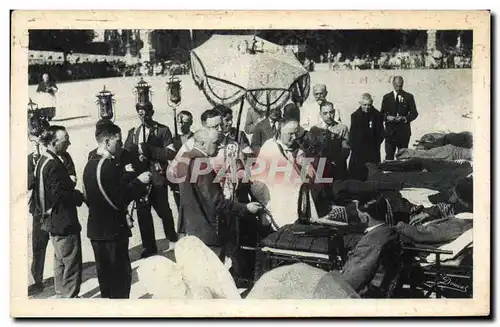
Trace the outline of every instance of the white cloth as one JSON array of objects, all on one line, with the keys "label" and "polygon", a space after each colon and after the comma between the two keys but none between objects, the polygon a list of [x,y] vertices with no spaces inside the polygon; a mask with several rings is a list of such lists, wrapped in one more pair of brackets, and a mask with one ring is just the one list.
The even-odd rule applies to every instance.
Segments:
[{"label": "white cloth", "polygon": [[228,271],[213,251],[197,238],[193,236],[187,236],[176,242],[175,253],[176,263],[162,256],[153,256],[148,258],[141,262],[137,270],[140,283],[146,292],[153,295],[154,299],[224,299],[235,300],[241,298],[235,283]]},{"label": "white cloth", "polygon": [[183,238],[176,244],[175,251],[176,262],[182,269],[184,278],[188,283],[192,289],[198,288],[207,290],[213,299],[226,299],[235,300],[241,298],[235,283],[231,275],[213,251],[209,248],[200,240],[193,236],[188,236]]},{"label": "white cloth", "polygon": [[402,196],[408,200],[412,203],[418,205],[422,205],[427,208],[432,207],[434,204],[429,200],[429,196],[439,193],[438,191],[425,188],[403,188],[400,192]]},{"label": "white cloth", "polygon": [[378,227],[383,225],[385,223],[381,223],[370,227],[367,227],[364,232],[366,234]]},{"label": "white cloth", "polygon": [[[265,165],[265,169],[259,168],[252,170],[251,180],[253,183],[252,188],[252,192],[255,196],[271,213],[279,227],[292,223],[297,220],[299,190],[302,183],[299,173],[293,168],[293,163],[285,158],[279,150],[277,141],[273,138],[266,141],[261,148],[257,159],[258,165]],[[300,153],[296,156],[300,157]],[[281,171],[286,170],[286,173]]]}]

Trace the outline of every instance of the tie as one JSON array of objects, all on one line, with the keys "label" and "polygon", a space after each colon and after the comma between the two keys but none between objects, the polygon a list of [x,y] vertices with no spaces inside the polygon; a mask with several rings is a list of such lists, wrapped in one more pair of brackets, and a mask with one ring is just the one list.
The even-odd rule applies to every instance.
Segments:
[{"label": "tie", "polygon": [[271,126],[273,133],[274,136],[276,133],[276,121],[272,121],[272,125]]},{"label": "tie", "polygon": [[402,103],[401,104],[400,99],[402,96],[400,92],[397,92],[396,95],[396,105],[397,111],[396,113],[399,118],[400,115],[400,111]]}]

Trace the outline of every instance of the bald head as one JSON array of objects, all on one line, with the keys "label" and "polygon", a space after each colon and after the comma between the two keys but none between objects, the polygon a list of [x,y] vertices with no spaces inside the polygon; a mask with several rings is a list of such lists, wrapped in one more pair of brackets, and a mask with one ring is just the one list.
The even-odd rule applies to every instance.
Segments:
[{"label": "bald head", "polygon": [[194,134],[194,143],[197,148],[204,151],[210,156],[214,156],[217,154],[218,146],[218,132],[216,129],[204,127],[198,130]]},{"label": "bald head", "polygon": [[317,84],[313,86],[313,95],[315,99],[320,105],[324,102],[326,101],[327,91],[326,85],[322,84]]},{"label": "bald head", "polygon": [[326,85],[322,84],[317,84],[313,86],[313,92],[319,91],[324,92],[328,91],[327,90]]},{"label": "bald head", "polygon": [[283,122],[281,126],[280,127],[279,134],[279,138],[282,143],[289,148],[293,148],[294,144],[298,136],[299,128],[299,123],[297,120],[293,119],[289,119],[289,120]]},{"label": "bald head", "polygon": [[398,92],[402,90],[403,90],[404,83],[404,79],[400,76],[394,76],[393,80],[392,81],[393,86],[395,91]]}]

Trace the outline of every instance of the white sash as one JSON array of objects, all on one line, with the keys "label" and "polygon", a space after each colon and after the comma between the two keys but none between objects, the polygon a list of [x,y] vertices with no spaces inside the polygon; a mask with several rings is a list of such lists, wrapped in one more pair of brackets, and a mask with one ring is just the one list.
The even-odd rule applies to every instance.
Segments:
[{"label": "white sash", "polygon": [[[44,156],[48,159],[43,162],[43,163],[40,169],[39,174],[40,175],[36,177],[39,179],[39,199],[41,207],[42,212],[42,216],[46,214],[50,214],[52,210],[52,208],[51,208],[47,211],[46,212],[45,193],[43,174],[43,171],[46,165],[49,161],[54,159],[52,157],[45,154],[45,153],[41,155]],[[39,164],[41,160],[39,160],[35,168],[35,172],[36,174],[37,170]]]},{"label": "white sash", "polygon": [[102,166],[106,158],[102,157],[100,160],[97,167],[97,182],[99,189],[101,192],[104,198],[108,203],[109,205],[115,209],[115,210],[120,211],[118,207],[113,203],[105,191],[101,182],[101,174]]}]

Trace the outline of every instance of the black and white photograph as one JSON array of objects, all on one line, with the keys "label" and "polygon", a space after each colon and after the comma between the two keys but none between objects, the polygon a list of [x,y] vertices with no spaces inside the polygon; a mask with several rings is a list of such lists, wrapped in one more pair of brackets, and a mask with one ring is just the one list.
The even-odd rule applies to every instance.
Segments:
[{"label": "black and white photograph", "polygon": [[[87,24],[37,28],[33,13],[13,19],[13,32],[19,39],[12,46],[24,54],[12,61],[15,112],[11,111],[11,133],[17,154],[11,154],[11,173],[20,178],[12,188],[11,202],[17,248],[11,250],[17,300],[25,302],[16,312],[30,317],[30,309],[40,314],[38,301],[51,300],[50,307],[83,305],[90,312],[99,299],[140,300],[141,307],[152,301],[231,300],[226,316],[244,316],[245,303],[262,306],[268,300],[318,300],[329,315],[345,316],[341,308],[363,309],[364,303],[351,300],[381,300],[384,315],[441,315],[431,307],[443,305],[450,315],[489,315],[490,224],[489,165],[489,12],[469,11],[470,23],[445,24],[453,15],[443,13],[441,26],[411,23],[399,26],[381,23],[391,15],[382,15],[370,25],[320,25],[326,13],[301,27],[301,17],[293,18],[293,29],[278,20],[272,28],[260,21],[260,28],[219,25],[213,22],[177,25],[157,12],[151,25],[114,22]],[[411,307],[411,300],[426,306],[428,311],[396,308],[399,302]],[[156,314],[171,317],[191,315],[165,307]],[[308,315],[290,306],[278,316]],[[419,14],[404,13],[418,22]],[[254,311],[250,316],[272,316]],[[269,11],[267,20],[280,15]],[[366,315],[379,315],[375,308]],[[80,21],[76,11],[71,21]],[[27,24],[22,31],[15,23]]]}]

